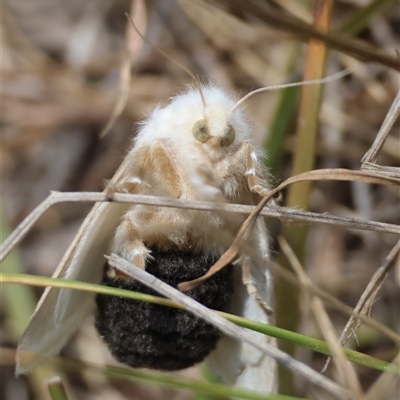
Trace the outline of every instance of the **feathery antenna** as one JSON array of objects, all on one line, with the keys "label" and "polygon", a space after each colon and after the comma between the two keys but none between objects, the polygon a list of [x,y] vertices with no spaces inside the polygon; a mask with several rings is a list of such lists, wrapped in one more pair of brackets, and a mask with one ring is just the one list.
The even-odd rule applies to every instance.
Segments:
[{"label": "feathery antenna", "polygon": [[231,114],[249,98],[258,93],[272,90],[276,90],[281,89],[298,86],[302,86],[316,84],[321,84],[330,82],[335,80],[340,79],[348,75],[354,70],[351,66],[347,68],[327,77],[319,79],[305,81],[276,85],[264,87],[253,91],[249,93],[241,99],[235,104],[231,110]]}]

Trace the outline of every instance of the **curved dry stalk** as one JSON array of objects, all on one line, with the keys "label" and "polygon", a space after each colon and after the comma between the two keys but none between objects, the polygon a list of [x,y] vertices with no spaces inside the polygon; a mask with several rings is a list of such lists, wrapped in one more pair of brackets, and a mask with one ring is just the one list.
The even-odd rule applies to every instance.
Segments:
[{"label": "curved dry stalk", "polygon": [[292,184],[305,181],[322,181],[327,180],[350,181],[354,181],[373,184],[400,185],[400,178],[397,178],[366,171],[351,170],[339,168],[333,169],[319,169],[301,173],[287,179],[275,189],[272,192],[279,192],[284,188]]},{"label": "curved dry stalk", "polygon": [[322,169],[305,172],[289,178],[274,189],[270,191],[268,195],[263,198],[242,225],[232,244],[228,249],[220,258],[209,270],[205,275],[194,280],[181,283],[178,286],[180,290],[186,291],[191,290],[235,260],[239,252],[241,247],[249,235],[254,223],[267,203],[278,193],[288,186],[295,183],[306,181],[333,180],[355,181],[367,183],[380,184],[400,185],[400,179],[380,175],[364,171],[341,169]]}]

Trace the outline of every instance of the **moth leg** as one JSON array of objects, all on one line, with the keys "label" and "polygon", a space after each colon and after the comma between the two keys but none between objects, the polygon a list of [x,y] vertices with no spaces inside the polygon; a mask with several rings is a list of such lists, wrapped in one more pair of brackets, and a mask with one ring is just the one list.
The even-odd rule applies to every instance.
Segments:
[{"label": "moth leg", "polygon": [[112,248],[117,254],[138,267],[145,270],[146,260],[150,255],[150,251],[140,239],[137,231],[128,214],[126,214],[122,222],[118,227],[115,235]]},{"label": "moth leg", "polygon": [[245,146],[246,168],[245,174],[247,178],[247,182],[250,190],[255,193],[259,194],[260,196],[264,197],[269,194],[271,189],[268,182],[266,180],[259,177],[261,173],[262,169],[261,164],[256,153],[252,147],[249,143],[244,143],[243,146]]},{"label": "moth leg", "polygon": [[149,157],[149,149],[146,147],[138,149],[134,147],[124,160],[121,166],[110,181],[107,182],[104,192],[112,199],[113,193],[124,193],[135,194],[140,192],[146,184],[144,177]]},{"label": "moth leg", "polygon": [[162,187],[170,197],[180,198],[182,194],[182,188],[179,175],[177,169],[173,160],[169,153],[168,146],[158,139],[150,151],[149,157],[151,164],[151,168],[155,179],[158,185]]},{"label": "moth leg", "polygon": [[205,164],[196,164],[194,169],[191,173],[190,178],[190,182],[192,187],[196,192],[196,198],[200,200],[217,202],[222,203],[226,201],[221,190],[218,186],[215,178],[213,169],[209,166]]},{"label": "moth leg", "polygon": [[115,193],[120,193],[135,194],[139,192],[143,182],[139,177],[133,177],[123,182],[118,182],[114,183],[110,182],[106,185],[105,192],[108,197],[113,197],[111,196]]},{"label": "moth leg", "polygon": [[[182,192],[178,174],[173,161],[165,145],[160,141],[156,141],[152,147],[147,149],[142,158],[142,162],[139,171],[140,176],[117,182],[117,185],[110,185],[111,190],[127,190],[131,193],[147,186],[155,186],[159,192],[165,195],[173,197],[180,197]],[[156,214],[144,211],[138,211],[137,206],[125,212],[121,223],[117,228],[112,248],[114,252],[128,261],[140,268],[145,269],[146,262],[147,258],[151,257],[151,252],[146,246],[141,239],[140,230],[137,226],[138,221],[148,223]]]},{"label": "moth leg", "polygon": [[159,187],[163,188],[168,196],[175,198],[190,198],[208,201],[225,202],[222,192],[218,186],[212,166],[208,165],[206,162],[202,163],[194,163],[185,165],[183,169],[178,170],[173,156],[173,152],[169,149],[168,142],[158,140],[150,151],[151,166],[154,177]]},{"label": "moth leg", "polygon": [[269,316],[275,312],[273,310],[262,297],[258,292],[250,269],[251,267],[248,257],[244,257],[242,265],[242,280],[246,287],[247,291],[257,302],[262,310]]}]

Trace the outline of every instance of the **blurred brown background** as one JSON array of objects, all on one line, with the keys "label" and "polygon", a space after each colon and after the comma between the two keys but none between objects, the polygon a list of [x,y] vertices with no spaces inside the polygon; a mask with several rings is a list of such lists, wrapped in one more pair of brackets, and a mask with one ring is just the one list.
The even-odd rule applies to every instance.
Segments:
[{"label": "blurred brown background", "polygon": [[[132,2],[121,0],[34,0],[5,0],[2,5],[2,144],[1,148],[2,220],[8,230],[12,229],[53,191],[99,191],[116,170],[131,144],[136,122],[142,120],[159,104],[167,104],[168,98],[183,90],[192,81],[188,75],[136,35],[125,36],[127,21],[123,13],[131,11]],[[247,24],[209,4],[193,1],[146,1],[136,20],[148,40],[200,76],[202,81],[215,83],[242,96],[253,89],[301,78],[306,46],[298,37],[272,28],[254,19]],[[399,74],[383,65],[362,63],[351,76],[326,86],[322,108],[317,153],[317,167],[358,169],[362,157],[370,147],[399,87]],[[352,230],[314,224],[310,229],[305,265],[313,282],[351,306],[355,305],[375,270],[379,267],[397,239],[394,235]],[[72,203],[55,206],[44,215],[18,248],[18,261],[13,270],[38,275],[51,275],[91,205]],[[398,188],[345,182],[324,182],[316,184],[312,196],[312,210],[398,224],[400,220]],[[86,373],[68,376],[69,387],[77,399],[179,399],[194,398],[189,393],[118,382]],[[374,15],[356,35],[361,39],[392,54],[399,44],[400,21],[398,4],[389,5]],[[262,146],[269,145],[282,92],[275,91],[251,97],[247,105],[247,113],[253,124],[255,140]],[[399,330],[399,297],[400,269],[398,263],[386,281],[372,310],[372,316],[394,330]],[[62,354],[93,361],[112,363],[88,321]],[[43,399],[37,386],[26,378],[13,378],[13,365],[8,361],[1,366],[1,399]],[[296,117],[295,113],[286,121],[283,144],[275,153],[270,152],[270,166],[278,183],[290,176]],[[30,310],[34,304],[19,304],[20,309],[10,306],[10,299],[4,295],[1,311],[1,347],[15,348],[25,317],[18,314],[22,309]],[[392,343],[369,329],[362,328],[349,345],[358,350],[389,361],[397,352]],[[106,136],[99,138],[121,96],[120,72],[126,46],[130,48],[131,78],[126,105]],[[399,127],[397,123],[380,153],[378,164],[399,167],[400,151]],[[292,13],[307,22],[311,21],[311,1],[276,0],[265,3],[282,13]],[[332,29],[339,28],[351,14],[373,2],[366,0],[341,0],[334,4]],[[348,56],[331,51],[326,74],[331,74],[354,63]],[[305,302],[299,332],[316,337],[322,337],[311,319]],[[326,358],[300,348],[297,357],[317,368],[321,368]],[[378,375],[376,371],[358,368],[365,388]],[[339,333],[346,322],[346,317],[333,310],[330,315]],[[197,368],[187,372],[192,376],[201,376]],[[32,289],[38,297],[41,289]]]}]

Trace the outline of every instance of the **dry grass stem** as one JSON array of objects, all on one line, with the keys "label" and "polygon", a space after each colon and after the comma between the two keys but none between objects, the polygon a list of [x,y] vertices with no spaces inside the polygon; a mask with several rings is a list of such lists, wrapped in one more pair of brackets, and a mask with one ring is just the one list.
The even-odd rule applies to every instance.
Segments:
[{"label": "dry grass stem", "polygon": [[[400,344],[400,335],[393,330],[387,327],[374,319],[358,313],[351,307],[347,305],[317,286],[312,285],[307,288],[314,294],[317,295],[328,305],[346,315],[353,316],[361,321],[366,325],[374,329],[378,332],[390,339],[396,344]],[[291,283],[299,286],[298,280],[292,272],[288,271],[278,264],[276,262],[270,261],[269,266],[274,273]]]},{"label": "dry grass stem", "polygon": [[397,58],[387,54],[365,43],[361,43],[348,37],[341,37],[341,35],[329,33],[324,33],[316,29],[300,20],[291,16],[280,13],[265,4],[249,1],[244,4],[241,0],[225,0],[223,1],[205,0],[219,7],[223,8],[234,15],[245,20],[256,18],[269,26],[289,33],[293,33],[302,39],[314,38],[326,43],[330,48],[338,50],[358,59],[365,62],[372,61],[379,62],[398,71],[400,70],[400,65]]},{"label": "dry grass stem", "polygon": [[367,169],[371,164],[375,164],[377,157],[378,153],[382,147],[388,135],[396,120],[400,114],[400,92],[399,90],[396,96],[376,137],[371,147],[361,160],[362,164],[362,169]]},{"label": "dry grass stem", "polygon": [[45,201],[44,201],[31,212],[2,244],[0,248],[0,263],[9,253],[25,236],[40,217],[50,208],[55,204],[67,202],[117,202],[135,204],[144,204],[158,206],[182,208],[183,209],[193,209],[209,211],[223,211],[255,215],[261,215],[266,217],[277,218],[288,222],[307,223],[321,223],[373,231],[400,234],[400,227],[395,225],[371,221],[361,220],[355,218],[341,217],[330,215],[326,213],[320,214],[282,207],[270,207],[264,208],[266,204],[272,196],[283,188],[285,184],[281,184],[278,189],[273,191],[269,197],[258,206],[247,206],[235,204],[218,204],[209,202],[191,201],[185,201],[155,196],[137,195],[118,193],[113,194],[111,198],[102,192],[93,192],[65,193],[53,191]]},{"label": "dry grass stem", "polygon": [[[400,386],[400,378],[387,373],[382,373],[378,379],[372,385],[363,400],[391,400],[396,398],[391,396],[395,396],[398,397]],[[392,362],[400,367],[400,353],[398,353]]]},{"label": "dry grass stem", "polygon": [[[354,310],[357,314],[369,317],[372,306],[390,270],[393,266],[394,262],[400,251],[400,242],[399,240],[386,258],[382,266],[374,273],[365,290],[361,296]],[[339,341],[342,346],[348,341],[350,337],[356,334],[361,325],[361,322],[354,313],[351,317],[344,328],[340,336]],[[325,370],[329,363],[329,357],[324,368]],[[356,321],[356,325],[354,328],[353,325]]]},{"label": "dry grass stem", "polygon": [[362,390],[356,373],[352,365],[347,361],[340,345],[333,325],[320,298],[313,293],[309,289],[312,285],[312,283],[306,274],[298,259],[284,237],[280,236],[278,239],[281,249],[289,261],[297,276],[301,284],[303,291],[307,296],[313,312],[315,320],[334,357],[336,368],[342,382],[346,382],[347,386],[351,392],[354,400],[362,398]]}]

